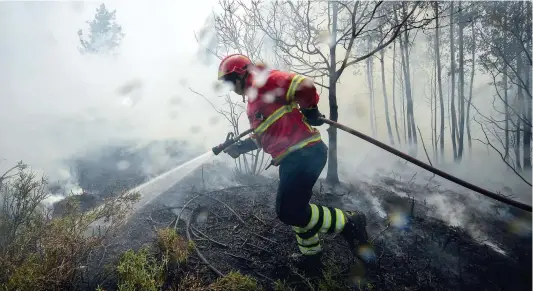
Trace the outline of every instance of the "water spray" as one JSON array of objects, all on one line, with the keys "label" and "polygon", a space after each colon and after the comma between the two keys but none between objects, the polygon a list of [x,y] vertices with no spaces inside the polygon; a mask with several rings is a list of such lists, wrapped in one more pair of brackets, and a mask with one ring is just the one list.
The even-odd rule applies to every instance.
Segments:
[{"label": "water spray", "polygon": [[[206,152],[159,175],[142,184],[135,187],[127,191],[129,193],[140,192],[140,199],[133,204],[131,210],[127,214],[127,218],[129,221],[130,216],[142,208],[167,191],[173,186],[201,165],[205,163],[213,154],[210,150]],[[99,230],[100,227],[106,227],[108,223],[105,219],[101,219],[92,223],[91,224],[85,234],[89,236],[96,230]],[[100,205],[95,211],[102,209],[105,205]]]}]

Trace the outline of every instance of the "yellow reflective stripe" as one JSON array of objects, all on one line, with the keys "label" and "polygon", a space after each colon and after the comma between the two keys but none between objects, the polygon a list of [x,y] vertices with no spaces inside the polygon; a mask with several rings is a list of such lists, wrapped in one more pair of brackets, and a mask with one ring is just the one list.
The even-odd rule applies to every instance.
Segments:
[{"label": "yellow reflective stripe", "polygon": [[275,111],[258,126],[254,131],[255,134],[260,135],[266,131],[270,126],[284,115],[293,111],[293,109],[299,108],[297,107],[299,106],[295,103],[292,104],[283,106],[279,108]]},{"label": "yellow reflective stripe", "polygon": [[284,152],[278,156],[274,158],[273,159],[274,164],[277,164],[285,157],[290,153],[296,150],[300,149],[313,142],[319,141],[321,140],[321,136],[318,130],[315,134],[308,138],[303,140],[300,142],[291,146]]},{"label": "yellow reflective stripe", "polygon": [[319,214],[318,207],[314,204],[310,204],[311,208],[311,218],[307,226],[303,227],[304,228],[298,227],[293,227],[294,231],[297,233],[302,233],[306,232],[312,228],[317,224],[319,218]]},{"label": "yellow reflective stripe", "polygon": [[305,247],[299,246],[299,248],[300,252],[304,255],[313,255],[321,252],[322,249],[320,244],[316,246],[310,247]]},{"label": "yellow reflective stripe", "polygon": [[335,233],[339,233],[343,230],[345,223],[345,217],[342,211],[341,210],[336,208],[335,211],[336,216],[336,220]]},{"label": "yellow reflective stripe", "polygon": [[303,117],[302,118],[303,123],[307,126],[310,132],[311,132],[315,131],[311,125],[307,123],[306,119],[307,118]]},{"label": "yellow reflective stripe", "polygon": [[320,230],[321,233],[327,233],[329,229],[331,226],[331,214],[329,208],[322,206],[323,212],[323,222],[321,227]]},{"label": "yellow reflective stripe", "polygon": [[318,233],[308,239],[304,239],[300,238],[297,234],[297,240],[298,244],[304,246],[308,246],[313,245],[319,242],[319,238]]},{"label": "yellow reflective stripe", "polygon": [[286,100],[290,102],[291,102],[294,100],[294,96],[299,84],[305,79],[305,77],[301,75],[295,75],[292,79],[292,80],[286,94]]}]

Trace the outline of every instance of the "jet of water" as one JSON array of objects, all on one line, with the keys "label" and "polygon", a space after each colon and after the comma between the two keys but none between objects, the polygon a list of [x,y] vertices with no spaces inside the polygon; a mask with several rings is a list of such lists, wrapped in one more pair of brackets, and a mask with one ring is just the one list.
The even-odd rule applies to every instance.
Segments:
[{"label": "jet of water", "polygon": [[150,180],[128,191],[131,192],[139,192],[141,195],[140,200],[135,203],[134,208],[136,211],[149,203],[169,189],[178,182],[213,156],[213,153],[211,150],[194,158]]},{"label": "jet of water", "polygon": [[[128,191],[129,193],[136,192],[140,192],[140,199],[133,206],[133,210],[127,214],[128,218],[134,213],[146,205],[165,192],[201,165],[208,161],[213,156],[213,152],[210,149],[209,151],[194,158],[180,165],[175,167],[164,173],[155,177],[148,181]],[[104,219],[93,222],[85,233],[90,236],[92,232],[100,227],[106,228],[107,224]]]}]

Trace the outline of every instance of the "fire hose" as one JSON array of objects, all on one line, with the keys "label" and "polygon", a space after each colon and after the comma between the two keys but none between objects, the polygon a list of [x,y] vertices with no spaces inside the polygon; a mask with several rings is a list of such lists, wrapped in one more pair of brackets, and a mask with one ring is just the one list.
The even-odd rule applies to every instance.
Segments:
[{"label": "fire hose", "polygon": [[[368,136],[360,132],[339,123],[325,118],[320,118],[324,123],[360,138],[374,145],[422,168],[430,172],[455,183],[485,196],[528,212],[532,212],[532,206],[518,201],[513,200],[475,185],[465,181],[450,174],[440,170],[400,151],[390,146]],[[233,133],[229,133],[224,143],[217,146],[212,149],[216,156],[217,155],[226,148],[238,141],[242,137],[254,131],[250,129],[235,137]]]}]

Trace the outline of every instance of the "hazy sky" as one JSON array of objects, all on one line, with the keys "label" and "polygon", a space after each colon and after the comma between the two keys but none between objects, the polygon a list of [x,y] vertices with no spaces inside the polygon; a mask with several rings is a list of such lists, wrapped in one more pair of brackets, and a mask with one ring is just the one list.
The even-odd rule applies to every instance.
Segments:
[{"label": "hazy sky", "polygon": [[[195,134],[194,140],[201,141],[207,137],[209,145],[220,138],[215,136],[209,141],[209,134],[194,133],[195,125],[201,129],[207,128],[209,117],[215,114],[204,100],[190,93],[186,86],[190,86],[214,98],[212,87],[216,73],[216,64],[203,62],[197,58],[197,47],[193,31],[200,30],[211,11],[211,1],[195,1],[187,4],[187,9],[173,1],[158,1],[153,3],[145,1],[110,1],[106,3],[110,9],[117,9],[117,19],[124,29],[126,36],[122,45],[120,58],[115,61],[81,56],[77,50],[79,45],[77,30],[86,27],[85,21],[91,19],[99,2],[20,2],[0,3],[0,52],[2,56],[0,67],[0,132],[2,139],[0,150],[3,159],[8,159],[9,163],[22,159],[38,167],[44,167],[50,162],[88,148],[95,147],[117,137],[152,139],[169,137],[180,138]],[[139,84],[131,94],[123,96],[118,89],[129,84]]]},{"label": "hazy sky", "polygon": [[[202,29],[216,1],[208,0],[180,2],[175,0],[141,1],[105,1],[109,9],[117,9],[117,20],[126,34],[119,59],[113,60],[79,55],[77,29],[87,29],[86,21],[91,20],[100,2],[0,2],[0,147],[1,169],[23,160],[55,177],[62,166],[62,159],[89,149],[97,148],[116,139],[129,138],[152,140],[166,138],[187,139],[199,148],[206,150],[222,141],[230,129],[222,117],[215,113],[206,101],[188,90],[189,86],[202,93],[216,104],[223,104],[214,90],[217,66],[216,60],[200,52],[193,33]],[[368,118],[368,90],[364,74],[354,75],[348,69],[341,80],[338,93],[341,121],[366,133],[370,133]],[[354,137],[341,133],[339,156],[343,173],[348,169],[364,170],[368,164],[375,168],[382,161],[390,161],[390,157]],[[415,107],[417,122],[424,135],[426,146],[430,147],[428,105],[424,103],[424,83],[428,74],[415,65],[425,58],[413,57]],[[380,73],[376,73],[374,81],[379,137],[383,142],[387,140],[382,101]],[[475,144],[475,148],[484,159],[468,159],[457,173],[466,173],[477,167],[491,168],[500,161],[496,154],[488,167],[486,148]],[[478,83],[475,87],[476,92],[487,92],[486,78]],[[321,111],[328,112],[327,95],[323,94],[320,104]],[[428,51],[421,41],[412,53]],[[125,86],[134,88],[131,93],[123,94]],[[371,163],[365,158],[370,152],[373,157]],[[327,137],[325,125],[319,129]],[[242,129],[249,126],[244,118]],[[494,171],[499,178],[501,167]],[[379,63],[376,59],[375,70],[379,70]],[[392,70],[390,61],[386,70]],[[389,86],[389,99],[393,95]],[[424,159],[421,149],[419,158]]]}]

